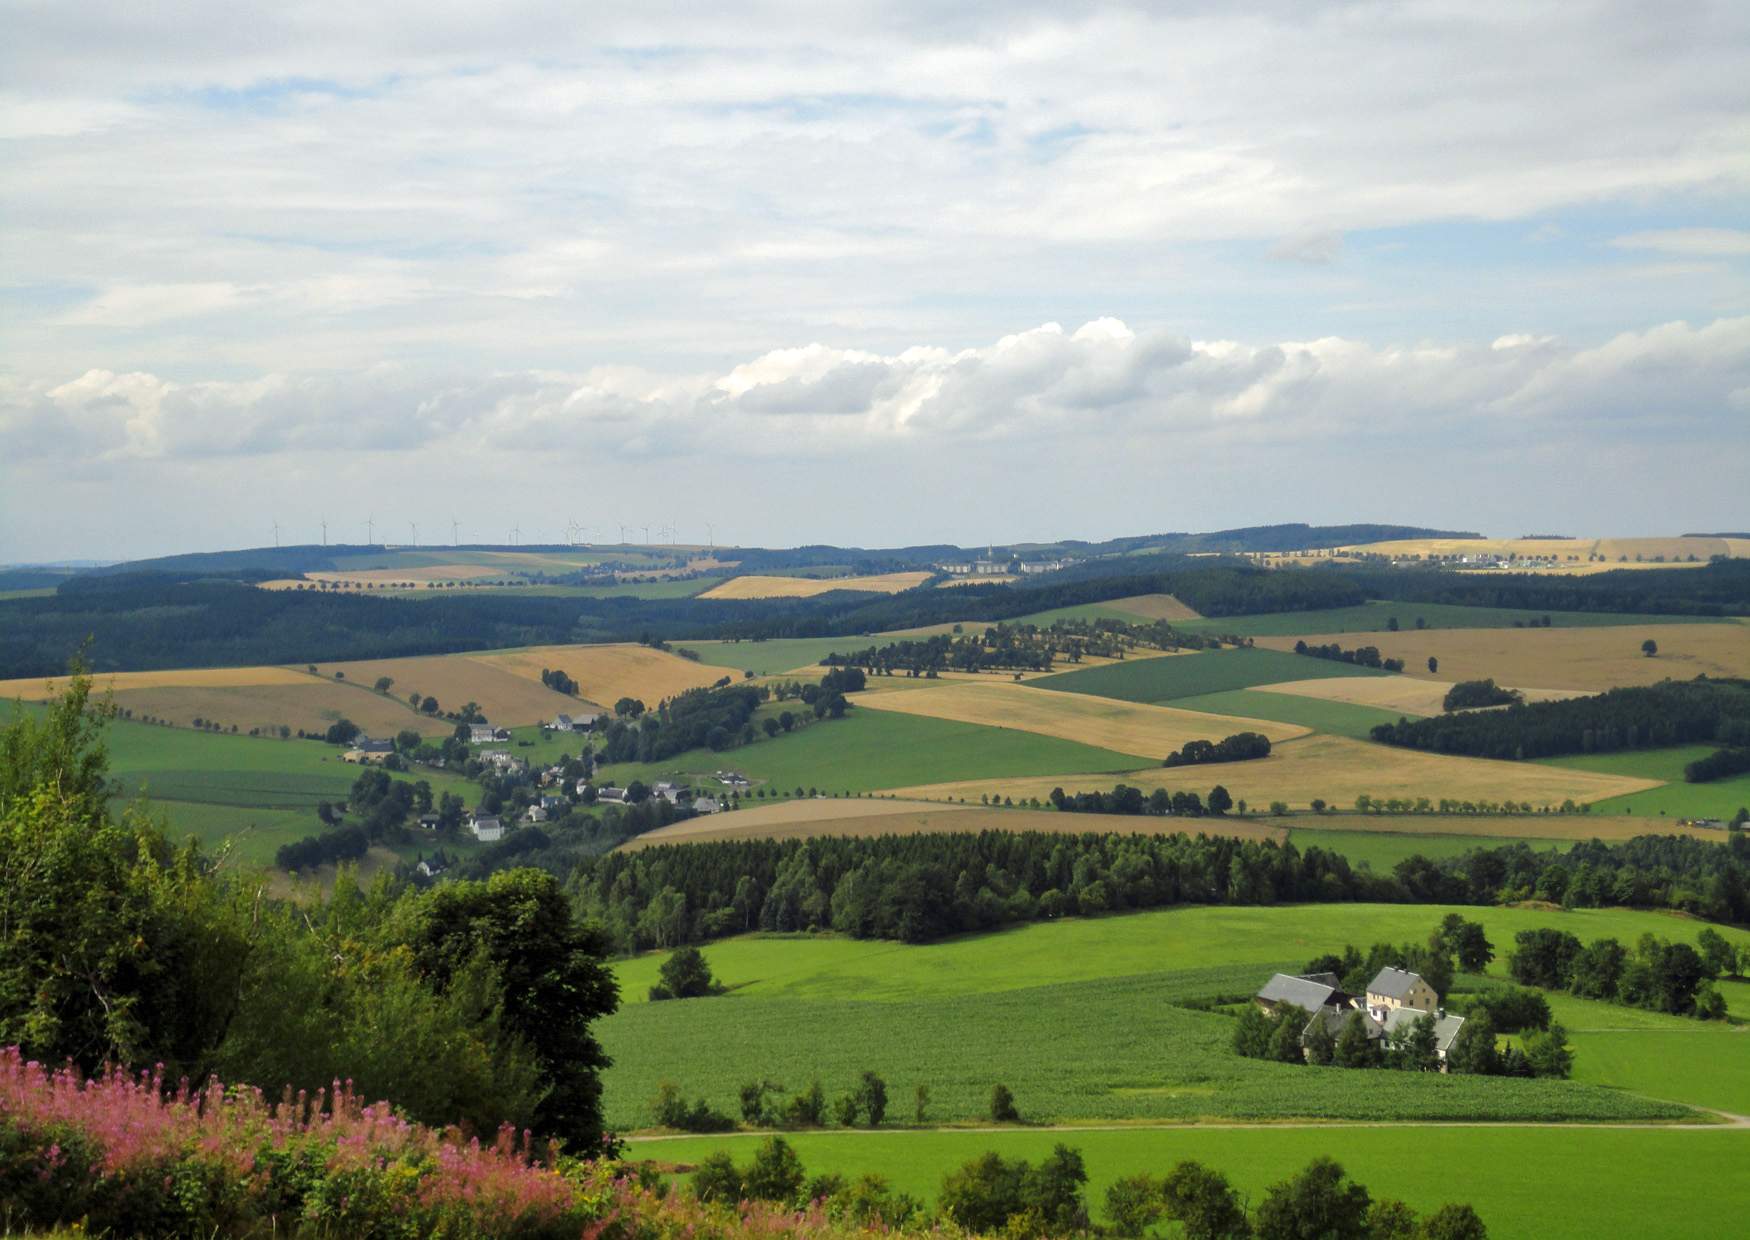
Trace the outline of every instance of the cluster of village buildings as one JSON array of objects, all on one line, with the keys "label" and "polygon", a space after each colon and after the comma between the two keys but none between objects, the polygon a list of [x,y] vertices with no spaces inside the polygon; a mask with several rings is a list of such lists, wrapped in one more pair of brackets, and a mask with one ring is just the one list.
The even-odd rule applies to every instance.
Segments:
[{"label": "cluster of village buildings", "polygon": [[1386,966],[1369,982],[1362,997],[1346,994],[1337,975],[1328,972],[1303,975],[1274,974],[1254,998],[1258,1006],[1272,1017],[1291,1007],[1310,1014],[1299,1035],[1303,1054],[1308,1053],[1309,1039],[1321,1025],[1335,1039],[1352,1017],[1358,1013],[1369,1041],[1382,1043],[1396,1031],[1430,1014],[1435,1018],[1436,1054],[1444,1073],[1447,1055],[1465,1021],[1463,1017],[1447,1014],[1440,1006],[1438,994],[1418,973]]},{"label": "cluster of village buildings", "polygon": [[934,565],[937,571],[963,577],[980,577],[1003,576],[1013,574],[1032,575],[1058,571],[1068,566],[1072,562],[1065,559],[1033,561],[1018,560],[1014,556],[996,558],[993,549],[987,549],[985,556],[974,560],[942,562]]}]

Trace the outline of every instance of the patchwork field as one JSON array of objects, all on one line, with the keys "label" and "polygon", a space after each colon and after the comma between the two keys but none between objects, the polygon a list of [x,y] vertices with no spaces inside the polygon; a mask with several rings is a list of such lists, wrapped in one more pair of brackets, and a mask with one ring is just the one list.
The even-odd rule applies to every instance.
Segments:
[{"label": "patchwork field", "polygon": [[1257,731],[1275,742],[1306,734],[1304,729],[1291,724],[1204,714],[1148,704],[1069,693],[1010,682],[971,683],[963,680],[914,691],[861,694],[857,700],[861,707],[1035,732],[1128,753],[1164,757],[1194,739],[1218,740],[1240,731]]},{"label": "patchwork field", "polygon": [[540,672],[545,668],[561,669],[577,681],[581,698],[608,706],[626,696],[640,699],[650,706],[692,688],[708,687],[724,677],[723,670],[638,644],[614,644],[535,647],[470,655],[471,660],[527,679],[540,689]]},{"label": "patchwork field", "polygon": [[1619,561],[1650,561],[1662,556],[1666,561],[1686,561],[1691,555],[1704,564],[1714,555],[1735,556],[1750,555],[1750,542],[1736,539],[1679,537],[1593,538],[1553,539],[1514,538],[1496,539],[1420,539],[1396,540],[1345,547],[1337,550],[1403,557],[1485,555],[1556,560],[1584,564],[1594,555],[1602,556],[1612,565],[1621,567]]},{"label": "patchwork field", "polygon": [[[1654,781],[1546,766],[1441,755],[1375,745],[1339,736],[1315,735],[1279,744],[1267,759],[1215,765],[1133,770],[1120,779],[1150,792],[1156,787],[1205,793],[1219,783],[1236,799],[1260,807],[1279,800],[1293,808],[1307,807],[1314,797],[1340,808],[1351,807],[1362,793],[1374,798],[1414,798],[1529,802],[1535,807],[1560,804],[1569,798],[1584,804],[1651,788]],[[1067,792],[1111,789],[1114,779],[1107,774],[1068,778],[978,779],[893,788],[894,794],[932,800],[977,800],[980,796],[1045,797],[1058,785]]]},{"label": "patchwork field", "polygon": [[824,792],[859,793],[985,774],[1000,778],[1091,771],[1118,772],[1133,769],[1146,758],[1044,735],[858,707],[844,717],[722,753],[699,748],[661,763],[603,766],[602,778],[622,783],[634,778],[650,782],[680,776],[705,774],[730,765],[771,792],[815,788]]},{"label": "patchwork field", "polygon": [[[1588,1240],[1625,1235],[1624,1220],[1633,1218],[1633,1236],[1650,1240],[1679,1240],[1736,1234],[1743,1222],[1744,1194],[1735,1190],[1741,1166],[1750,1158],[1750,1134],[1741,1130],[1470,1128],[1317,1127],[1199,1128],[1048,1131],[827,1132],[787,1135],[809,1174],[885,1175],[896,1189],[933,1203],[945,1173],[989,1150],[1038,1163],[1060,1141],[1082,1151],[1089,1175],[1088,1200],[1101,1221],[1105,1190],[1115,1179],[1145,1171],[1160,1176],[1180,1160],[1195,1159],[1224,1172],[1251,1202],[1319,1156],[1333,1156],[1377,1197],[1399,1198],[1423,1213],[1455,1200],[1473,1204],[1494,1240]],[[668,1166],[694,1166],[714,1149],[729,1149],[741,1163],[751,1158],[755,1136],[632,1141],[629,1156]]]},{"label": "patchwork field", "polygon": [[1601,612],[1575,612],[1481,607],[1431,603],[1373,601],[1353,607],[1185,621],[1177,626],[1188,631],[1257,637],[1326,634],[1385,633],[1395,618],[1403,631],[1414,631],[1418,618],[1430,629],[1506,628],[1538,622],[1547,614],[1553,627],[1612,627],[1633,624],[1662,624],[1704,622],[1697,619],[1678,616],[1632,615]]},{"label": "patchwork field", "polygon": [[1287,680],[1329,675],[1350,677],[1369,674],[1368,669],[1269,649],[1251,648],[1203,652],[1174,658],[1130,661],[1053,675],[1034,682],[1041,688],[1139,702],[1160,703],[1183,697],[1246,688]]},{"label": "patchwork field", "polygon": [[[734,812],[693,819],[641,835],[621,847],[627,851],[660,844],[736,839],[776,839],[1000,830],[1072,833],[1164,834],[1183,829],[1184,824],[1160,817],[1080,816],[1041,811],[936,804],[886,799],[807,798],[745,808]],[[1211,824],[1208,833],[1246,839],[1286,839],[1288,830],[1241,819]]]},{"label": "patchwork field", "polygon": [[[1750,625],[1731,623],[1702,624],[1667,624],[1574,630],[1548,629],[1494,629],[1383,633],[1368,639],[1386,655],[1404,659],[1407,676],[1448,682],[1492,677],[1498,683],[1598,692],[1612,687],[1650,684],[1665,679],[1690,679],[1697,675],[1750,677]],[[1259,637],[1259,644],[1280,651],[1292,650],[1294,637]],[[1641,642],[1650,638],[1657,642],[1659,653],[1652,659],[1641,654]],[[1341,634],[1307,635],[1308,643],[1339,641]],[[1426,672],[1429,656],[1438,657],[1438,676]]]},{"label": "patchwork field", "polygon": [[[1407,676],[1342,676],[1292,681],[1260,686],[1260,691],[1365,706],[1384,712],[1393,719],[1400,715],[1436,716],[1444,713],[1443,700],[1450,687],[1449,682],[1417,679]],[[1579,695],[1578,690],[1540,689],[1520,689],[1527,701],[1553,700]]]},{"label": "patchwork field", "polygon": [[919,586],[932,575],[928,572],[916,571],[860,576],[822,578],[752,575],[735,577],[723,582],[701,596],[708,599],[806,598],[837,590],[883,593],[895,593]]}]

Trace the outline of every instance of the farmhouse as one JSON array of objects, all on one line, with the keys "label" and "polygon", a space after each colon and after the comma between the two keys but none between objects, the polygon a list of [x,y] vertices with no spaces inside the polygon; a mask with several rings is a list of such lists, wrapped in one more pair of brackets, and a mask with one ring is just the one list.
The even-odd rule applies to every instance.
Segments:
[{"label": "farmhouse", "polygon": [[714,776],[718,783],[728,788],[736,790],[744,790],[750,787],[750,781],[743,775],[734,771],[717,771]]},{"label": "farmhouse", "polygon": [[1400,1009],[1412,1009],[1418,1013],[1435,1013],[1438,1009],[1438,995],[1418,974],[1388,966],[1382,969],[1368,985],[1365,997],[1366,1007],[1375,1020],[1384,1021],[1389,1012]]},{"label": "farmhouse", "polygon": [[550,721],[545,726],[551,730],[565,732],[580,732],[587,731],[593,727],[599,718],[597,714],[584,714],[574,715],[559,713]]},{"label": "farmhouse", "polygon": [[384,756],[394,752],[394,742],[386,739],[374,739],[360,734],[353,742],[352,749],[367,755]]},{"label": "farmhouse", "polygon": [[489,724],[470,724],[469,729],[469,744],[488,744],[497,741],[510,739],[508,729],[497,728]]},{"label": "farmhouse", "polygon": [[598,802],[625,804],[630,800],[626,789],[611,785],[599,788],[597,792],[597,798]]},{"label": "farmhouse", "polygon": [[687,790],[684,786],[669,782],[660,782],[655,785],[653,792],[655,796],[667,801],[672,805],[678,805]]},{"label": "farmhouse", "polygon": [[1346,1013],[1352,1005],[1351,999],[1340,987],[1340,980],[1334,974],[1288,975],[1279,973],[1274,975],[1255,996],[1255,1003],[1268,1014],[1274,1015],[1280,1008],[1291,1005],[1304,1011],[1316,1013],[1325,1008]]},{"label": "farmhouse", "polygon": [[417,873],[424,878],[434,878],[444,873],[447,868],[440,859],[426,859],[422,858],[415,867]]},{"label": "farmhouse", "polygon": [[[1464,1018],[1438,1011],[1435,1015],[1436,1056],[1441,1062],[1443,1072],[1448,1053],[1464,1023]],[[1410,1007],[1402,1007],[1389,1010],[1382,1027],[1384,1036],[1395,1033],[1398,1029],[1412,1024],[1427,1014]]]},{"label": "farmhouse", "polygon": [[707,796],[700,796],[692,801],[692,808],[694,812],[703,815],[719,813],[722,807],[720,803],[714,798]]},{"label": "farmhouse", "polygon": [[440,824],[440,816],[435,813],[428,812],[419,815],[418,825],[421,829],[429,831],[436,831]]},{"label": "farmhouse", "polygon": [[532,804],[526,809],[523,820],[531,824],[547,822],[549,815],[548,810],[537,804]]}]

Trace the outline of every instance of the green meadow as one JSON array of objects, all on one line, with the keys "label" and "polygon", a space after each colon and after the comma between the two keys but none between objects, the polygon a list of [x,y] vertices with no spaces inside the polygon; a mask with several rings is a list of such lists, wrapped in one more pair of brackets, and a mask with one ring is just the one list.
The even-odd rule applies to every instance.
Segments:
[{"label": "green meadow", "polygon": [[1396,723],[1404,714],[1354,704],[1251,689],[1237,689],[1171,699],[1173,706],[1184,709],[1296,724],[1322,732],[1366,740],[1370,738],[1372,727],[1382,723]]},{"label": "green meadow", "polygon": [[1291,842],[1299,849],[1317,847],[1344,855],[1354,865],[1366,864],[1377,873],[1389,872],[1401,861],[1416,855],[1432,858],[1455,856],[1477,849],[1523,844],[1534,850],[1568,851],[1576,841],[1532,838],[1520,839],[1458,834],[1398,833],[1380,831],[1326,830],[1295,825],[1291,832]]},{"label": "green meadow", "polygon": [[[1154,623],[1153,618],[1124,608],[1119,604],[1111,602],[1100,602],[1059,607],[1028,614],[1004,623],[1046,626],[1061,620],[1081,620],[1110,619],[1144,625]],[[1184,628],[1193,622],[1172,621],[1174,627]]]},{"label": "green meadow", "polygon": [[1684,782],[1684,766],[1714,751],[1714,745],[1687,745],[1661,749],[1621,751],[1617,753],[1567,756],[1542,760],[1547,764],[1588,771],[1636,776],[1667,781],[1665,786],[1594,803],[1594,813],[1631,813],[1650,816],[1707,817],[1729,820],[1741,808],[1750,807],[1750,774],[1699,784]]},{"label": "green meadow", "polygon": [[1244,616],[1218,617],[1173,622],[1175,627],[1190,632],[1257,637],[1311,634],[1374,633],[1390,631],[1390,622],[1394,617],[1402,630],[1414,630],[1419,616],[1430,629],[1505,628],[1540,620],[1548,614],[1552,627],[1598,627],[1656,623],[1693,623],[1711,619],[1700,617],[1530,610],[1441,604],[1374,601],[1352,607]]},{"label": "green meadow", "polygon": [[[1452,1201],[1469,1202],[1478,1210],[1493,1240],[1591,1240],[1619,1236],[1679,1240],[1740,1234],[1750,1201],[1743,1186],[1743,1168],[1750,1163],[1750,1131],[1664,1129],[1392,1127],[1183,1128],[1058,1132],[1029,1130],[801,1133],[788,1135],[809,1173],[882,1174],[901,1190],[933,1203],[944,1173],[988,1150],[1037,1162],[1059,1141],[1081,1150],[1089,1170],[1088,1198],[1099,1219],[1105,1190],[1116,1178],[1144,1171],[1162,1175],[1181,1159],[1197,1159],[1223,1172],[1255,1204],[1268,1186],[1295,1173],[1320,1154],[1334,1157],[1377,1197],[1399,1198],[1424,1213]],[[725,1147],[745,1163],[759,1137],[739,1136],[632,1142],[630,1157],[692,1166],[713,1150]],[[893,1108],[909,1112],[909,1095]]]},{"label": "green meadow", "polygon": [[[691,750],[662,763],[604,765],[601,778],[623,784],[635,778],[648,782],[732,767],[757,783],[781,791],[813,787],[829,793],[851,793],[970,778],[1128,771],[1150,763],[1150,759],[1027,732],[854,707],[843,719],[813,723],[800,731],[719,753],[704,749]],[[784,707],[800,714],[809,708],[790,702]]]},{"label": "green meadow", "polygon": [[1243,648],[1160,658],[1138,659],[1038,678],[1030,682],[1032,686],[1146,703],[1160,703],[1286,681],[1319,678],[1386,675],[1381,671],[1335,661],[1267,649]]},{"label": "green meadow", "polygon": [[880,637],[779,638],[760,641],[705,641],[676,643],[696,653],[702,663],[742,671],[751,671],[758,675],[775,675],[814,665],[827,654],[865,648],[888,640]]},{"label": "green meadow", "polygon": [[[881,1072],[898,1098],[924,1083],[934,1098],[931,1123],[974,1122],[982,1115],[995,1082],[1009,1084],[1025,1117],[1040,1122],[1338,1119],[1363,1120],[1643,1120],[1680,1115],[1684,1104],[1730,1108],[1740,1099],[1741,1073],[1704,1069],[1699,1058],[1654,1065],[1654,1044],[1600,1061],[1572,1082],[1318,1071],[1241,1059],[1230,1052],[1231,1017],[1193,1007],[1250,993],[1269,975],[1350,943],[1418,941],[1450,910],[1482,922],[1498,953],[1488,975],[1505,979],[1505,956],[1519,930],[1557,925],[1587,940],[1609,936],[1630,943],[1645,932],[1692,941],[1706,922],[1640,911],[1373,905],[1193,908],[1043,923],[921,946],[823,936],[747,936],[707,946],[706,959],[730,992],[723,997],[652,1004],[645,999],[663,957],[655,952],[616,964],[624,1006],[599,1027],[615,1066],[605,1078],[609,1120],[631,1130],[650,1124],[649,1102],[665,1079],[733,1114],[740,1083],[765,1076],[798,1090],[818,1076],[830,1094],[843,1089],[863,1068]],[[1593,1003],[1603,1017],[1577,1013],[1575,1028],[1604,1034],[1611,1019],[1652,1039],[1702,1028],[1690,1021]],[[1694,1035],[1729,1057],[1745,1036],[1717,1025]],[[1750,995],[1749,985],[1726,993],[1741,1010]],[[1724,929],[1739,945],[1750,945],[1750,931]]]}]

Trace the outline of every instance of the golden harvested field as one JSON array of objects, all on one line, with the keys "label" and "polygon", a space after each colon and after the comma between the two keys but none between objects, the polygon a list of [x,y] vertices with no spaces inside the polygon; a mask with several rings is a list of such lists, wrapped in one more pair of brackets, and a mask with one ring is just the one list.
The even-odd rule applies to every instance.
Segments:
[{"label": "golden harvested field", "polygon": [[353,721],[372,737],[389,738],[407,728],[428,736],[448,735],[455,725],[414,712],[404,701],[340,683],[304,676],[302,685],[218,687],[170,686],[117,692],[116,706],[187,726],[197,717],[247,733],[254,728],[269,730],[284,726],[297,730],[322,731],[342,718]]},{"label": "golden harvested field", "polygon": [[392,695],[404,702],[411,693],[437,698],[442,710],[452,711],[473,700],[491,723],[502,726],[531,724],[559,713],[577,713],[578,700],[551,690],[539,683],[539,667],[530,678],[490,662],[500,655],[485,653],[405,657],[318,665],[321,675],[331,677],[335,671],[342,671],[348,681],[371,686],[381,675],[393,678]]},{"label": "golden harvested field", "polygon": [[317,571],[306,574],[309,579],[318,581],[378,583],[416,582],[487,579],[505,577],[508,568],[476,564],[441,564],[412,567],[335,571]]},{"label": "golden harvested field", "polygon": [[1242,731],[1260,732],[1275,742],[1306,735],[1308,728],[1264,720],[1245,719],[1036,688],[1010,681],[973,682],[951,682],[923,691],[859,695],[859,704],[870,708],[1039,733],[1125,753],[1162,757],[1195,739],[1217,740]]},{"label": "golden harvested field", "polygon": [[997,574],[978,577],[968,577],[954,578],[937,583],[939,587],[953,587],[988,584],[1007,584],[1018,580],[1016,576],[1005,574]]},{"label": "golden harvested field", "polygon": [[1475,815],[1328,814],[1261,818],[1264,823],[1304,830],[1306,843],[1317,843],[1316,830],[1376,832],[1394,834],[1483,836],[1514,839],[1590,840],[1620,841],[1648,834],[1681,835],[1719,842],[1725,837],[1722,831],[1680,825],[1670,818],[1583,814]]},{"label": "golden harvested field", "polygon": [[705,599],[807,598],[835,590],[849,590],[882,593],[895,593],[921,585],[932,574],[920,571],[853,577],[842,577],[826,579],[755,575],[731,578],[699,596]]},{"label": "golden harvested field", "polygon": [[[98,695],[111,690],[118,692],[166,687],[187,688],[225,688],[242,686],[309,685],[313,679],[305,672],[277,666],[251,666],[235,668],[178,669],[134,672],[100,673],[93,677],[93,691]],[[65,687],[65,676],[52,678],[34,678],[0,681],[0,699],[39,701],[54,696],[56,686]]]},{"label": "golden harvested field", "polygon": [[1200,614],[1170,594],[1157,593],[1115,599],[1104,602],[1100,606],[1120,610],[1152,620],[1185,620],[1201,618]]},{"label": "golden harvested field", "polygon": [[[1613,687],[1652,684],[1664,679],[1690,679],[1698,675],[1750,677],[1750,624],[1722,623],[1581,628],[1436,630],[1367,634],[1365,644],[1376,646],[1383,655],[1403,658],[1407,676],[1444,682],[1490,678],[1501,684],[1597,692]],[[1351,647],[1359,641],[1355,634],[1307,636],[1308,644],[1334,642]],[[1291,651],[1296,637],[1259,637],[1256,644]],[[1658,642],[1658,657],[1648,658],[1641,653],[1641,642],[1650,638]],[[1438,657],[1438,675],[1430,676],[1425,666],[1429,656]]]},{"label": "golden harvested field", "polygon": [[[1256,686],[1256,690],[1356,704],[1413,715],[1432,716],[1443,714],[1443,699],[1450,686],[1448,682],[1399,676],[1378,677],[1340,677],[1285,682]],[[1579,695],[1577,690],[1545,689],[1522,689],[1527,701],[1552,700]]]},{"label": "golden harvested field", "polygon": [[561,669],[578,682],[580,697],[608,707],[624,696],[638,699],[653,707],[661,700],[693,688],[708,687],[730,673],[728,669],[706,665],[634,643],[613,644],[536,647],[502,652],[484,652],[467,657],[490,667],[533,682],[536,688],[548,693],[540,683],[540,673],[544,668]]},{"label": "golden harvested field", "polygon": [[[1173,818],[1060,814],[1054,811],[935,804],[897,800],[847,798],[790,801],[698,818],[646,833],[621,846],[626,851],[660,844],[745,839],[778,839],[826,836],[868,836],[952,831],[975,832],[991,829],[1072,833],[1168,834],[1186,829],[1186,822]],[[1242,839],[1286,839],[1284,826],[1235,819],[1217,823],[1201,819],[1192,829]]]},{"label": "golden harvested field", "polygon": [[1256,807],[1280,800],[1293,808],[1305,808],[1317,797],[1336,807],[1351,807],[1362,793],[1374,798],[1415,798],[1530,802],[1535,807],[1559,805],[1566,799],[1589,803],[1658,786],[1658,781],[1570,770],[1556,767],[1431,754],[1318,733],[1276,746],[1269,758],[1247,762],[1173,768],[1148,768],[1127,774],[971,780],[888,790],[895,795],[928,800],[963,799],[976,802],[981,795],[1045,798],[1058,785],[1067,792],[1107,790],[1120,781],[1150,792],[1156,787],[1205,793],[1218,783]]},{"label": "golden harvested field", "polygon": [[1394,540],[1339,548],[1339,552],[1358,552],[1397,556],[1515,555],[1522,558],[1553,558],[1564,563],[1587,564],[1594,555],[1602,555],[1608,568],[1634,564],[1638,556],[1643,564],[1661,556],[1669,562],[1686,562],[1691,554],[1704,564],[1712,555],[1750,556],[1750,540],[1711,538],[1658,537],[1593,539],[1581,537],[1568,539],[1422,539]]}]

